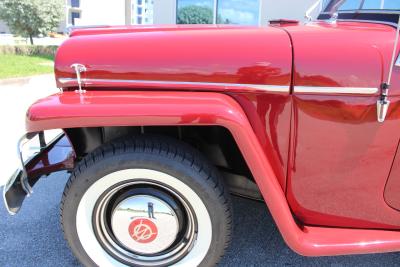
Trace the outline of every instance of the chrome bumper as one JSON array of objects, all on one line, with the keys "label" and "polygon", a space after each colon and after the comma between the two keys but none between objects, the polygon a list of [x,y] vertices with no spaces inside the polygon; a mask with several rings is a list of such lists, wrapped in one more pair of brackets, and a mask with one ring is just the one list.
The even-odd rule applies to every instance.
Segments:
[{"label": "chrome bumper", "polygon": [[[47,144],[43,132],[38,132],[36,133],[29,133],[25,135],[19,140],[17,149],[20,162],[20,166],[8,180],[3,188],[3,199],[7,210],[11,215],[15,215],[20,209],[25,198],[33,193],[32,188],[33,186],[42,175],[61,170],[72,169],[75,155],[71,146],[65,145],[61,147],[64,149],[54,149],[55,145],[62,142],[65,144],[69,144],[69,140],[65,142],[66,137],[62,134],[53,139],[52,141]],[[36,136],[38,136],[40,147],[36,153],[28,159],[24,161],[22,150],[24,146]],[[57,157],[62,159],[52,160],[50,151],[53,154],[57,154]],[[64,154],[60,158],[60,154]]]}]

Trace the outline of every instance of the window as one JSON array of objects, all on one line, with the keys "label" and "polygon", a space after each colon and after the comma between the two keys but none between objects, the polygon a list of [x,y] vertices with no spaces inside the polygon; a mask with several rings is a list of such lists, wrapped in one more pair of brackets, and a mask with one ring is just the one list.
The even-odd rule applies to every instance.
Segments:
[{"label": "window", "polygon": [[398,0],[365,0],[365,1],[362,8],[365,9],[397,9],[399,8],[399,4]]},{"label": "window", "polygon": [[71,12],[71,24],[75,26],[76,25],[76,21],[75,21],[76,19],[80,19],[81,14],[79,13],[81,12]]},{"label": "window", "polygon": [[149,24],[153,24],[153,10],[154,0],[144,0],[146,1],[141,0],[137,0],[133,5],[132,3],[132,23],[136,25],[144,24],[148,25]]},{"label": "window", "polygon": [[214,23],[223,24],[257,25],[259,22],[260,0],[177,0],[177,24],[212,24]]},{"label": "window", "polygon": [[400,9],[400,0],[331,0],[325,9],[325,12],[333,13],[339,11],[370,10],[396,10]]},{"label": "window", "polygon": [[71,0],[71,7],[78,8],[80,7],[80,0]]},{"label": "window", "polygon": [[259,22],[259,11],[260,5],[259,0],[218,0],[217,17],[217,24],[229,24],[252,25],[257,25]]},{"label": "window", "polygon": [[214,21],[214,0],[204,0],[200,1],[196,0],[177,0],[177,24],[212,24]]},{"label": "window", "polygon": [[352,10],[359,9],[361,4],[361,0],[348,0],[346,1],[340,6],[338,10]]}]

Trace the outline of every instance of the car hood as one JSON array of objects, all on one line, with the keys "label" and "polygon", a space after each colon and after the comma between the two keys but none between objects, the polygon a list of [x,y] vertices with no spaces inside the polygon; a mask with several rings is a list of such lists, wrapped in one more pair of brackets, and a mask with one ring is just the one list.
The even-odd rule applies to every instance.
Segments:
[{"label": "car hood", "polygon": [[246,85],[272,85],[289,87],[291,82],[292,52],[290,39],[285,30],[272,27],[200,26],[187,26],[139,27],[110,27],[83,29],[72,32],[71,37],[61,45],[56,55],[55,66],[56,79],[58,87],[66,89],[77,87],[76,72],[70,67],[74,64],[80,64],[85,66],[86,70],[81,73],[83,86],[87,90],[102,88],[109,89],[120,89],[155,88],[174,89],[179,85],[185,89],[198,89],[231,88],[224,85],[241,84],[245,90]]}]

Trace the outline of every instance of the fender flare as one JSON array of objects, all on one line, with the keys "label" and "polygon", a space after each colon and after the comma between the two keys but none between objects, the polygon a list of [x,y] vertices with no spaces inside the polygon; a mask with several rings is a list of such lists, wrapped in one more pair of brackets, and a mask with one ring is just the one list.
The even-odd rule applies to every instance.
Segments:
[{"label": "fender flare", "polygon": [[251,171],[273,218],[286,243],[297,253],[307,256],[315,256],[385,252],[396,251],[400,250],[400,232],[377,230],[347,229],[301,226],[297,224],[292,214],[284,193],[262,148],[242,108],[234,99],[227,95],[219,93],[199,92],[179,92],[167,91],[163,92],[91,91],[83,94],[72,92],[64,92],[53,95],[38,101],[31,106],[27,113],[26,126],[28,132],[36,132],[45,130],[84,127],[117,126],[208,126],[212,125],[224,127],[230,131]]}]

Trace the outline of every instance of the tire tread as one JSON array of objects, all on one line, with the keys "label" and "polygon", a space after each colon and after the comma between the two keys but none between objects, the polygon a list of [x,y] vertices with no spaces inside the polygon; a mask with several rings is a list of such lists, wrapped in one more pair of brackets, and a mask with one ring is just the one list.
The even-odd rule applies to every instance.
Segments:
[{"label": "tire tread", "polygon": [[68,242],[64,229],[63,211],[65,202],[70,193],[71,186],[78,177],[88,168],[110,157],[125,153],[141,153],[161,155],[179,162],[197,172],[202,179],[212,187],[219,199],[219,201],[224,207],[223,209],[225,214],[221,215],[225,219],[225,223],[227,228],[227,234],[223,250],[218,259],[214,259],[218,264],[231,241],[231,235],[233,226],[232,219],[232,213],[231,202],[228,190],[225,190],[224,182],[218,171],[201,153],[185,143],[171,138],[156,136],[142,136],[122,138],[103,145],[97,148],[92,152],[86,155],[82,160],[78,162],[75,168],[72,172],[63,192],[60,208],[60,219],[63,231],[64,237]]}]

